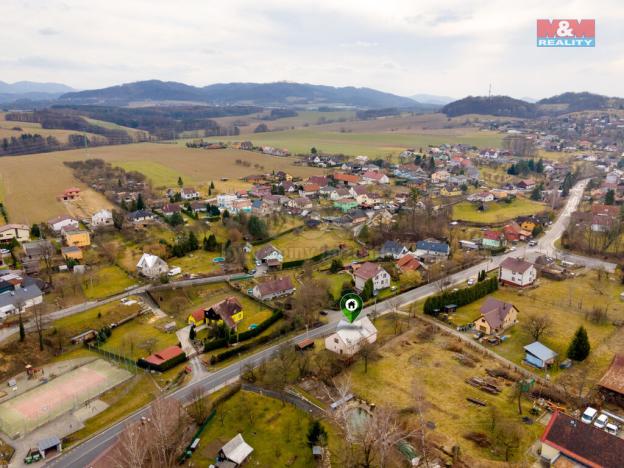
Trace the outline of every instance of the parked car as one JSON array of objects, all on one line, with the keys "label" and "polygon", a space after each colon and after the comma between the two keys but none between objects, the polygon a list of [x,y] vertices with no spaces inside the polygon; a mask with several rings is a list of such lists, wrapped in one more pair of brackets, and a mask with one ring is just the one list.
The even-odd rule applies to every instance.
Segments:
[{"label": "parked car", "polygon": [[533,240],[532,240],[530,241],[529,241],[528,245],[531,247],[537,246],[537,241]]},{"label": "parked car", "polygon": [[608,422],[608,418],[609,417],[604,414],[600,414],[596,419],[593,424],[594,424],[594,426],[600,429],[604,429]]},{"label": "parked car", "polygon": [[591,407],[587,407],[585,411],[582,415],[581,420],[582,422],[587,424],[591,424],[596,417],[596,416],[598,412],[597,410]]},{"label": "parked car", "polygon": [[470,286],[474,285],[476,281],[477,280],[473,277],[471,277],[467,280],[467,284]]},{"label": "parked car", "polygon": [[566,359],[559,364],[560,369],[567,369],[571,367],[572,366],[572,362],[571,359]]},{"label": "parked car", "polygon": [[606,424],[606,425],[604,430],[610,434],[613,435],[617,435],[619,430],[618,426],[614,424],[610,423]]}]

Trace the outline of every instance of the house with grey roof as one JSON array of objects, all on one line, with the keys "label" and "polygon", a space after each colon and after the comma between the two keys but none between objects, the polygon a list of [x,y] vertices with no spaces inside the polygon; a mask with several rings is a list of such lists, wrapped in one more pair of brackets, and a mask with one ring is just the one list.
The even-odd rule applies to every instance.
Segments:
[{"label": "house with grey roof", "polygon": [[37,285],[32,284],[26,287],[17,286],[12,290],[6,291],[0,294],[0,320],[4,320],[7,316],[25,312],[27,309],[43,302],[43,294]]}]

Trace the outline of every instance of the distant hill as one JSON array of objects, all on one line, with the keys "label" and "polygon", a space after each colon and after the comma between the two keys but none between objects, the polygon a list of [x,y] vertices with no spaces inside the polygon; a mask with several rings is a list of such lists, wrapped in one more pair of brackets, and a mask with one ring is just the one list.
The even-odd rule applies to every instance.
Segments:
[{"label": "distant hill", "polygon": [[419,104],[412,99],[368,88],[338,87],[286,82],[266,83],[231,83],[215,84],[203,87],[197,87],[175,82],[165,82],[157,80],[149,80],[100,89],[67,93],[59,97],[62,102],[76,104],[94,104],[123,105],[135,101],[165,101],[176,102],[183,101],[216,105],[243,105],[291,107],[317,105],[332,105],[365,108],[407,107],[418,108]]},{"label": "distant hill", "polygon": [[612,108],[624,108],[624,99],[615,97],[611,97],[585,92],[576,93],[574,92],[568,92],[538,101],[538,104],[546,106],[549,105],[565,105],[565,112],[574,112],[588,110],[598,110]]},{"label": "distant hill", "polygon": [[20,94],[33,93],[56,94],[60,95],[64,93],[75,91],[73,88],[59,83],[43,83],[27,81],[22,81],[10,84],[2,81],[0,81],[0,94]]},{"label": "distant hill", "polygon": [[537,106],[533,104],[506,96],[493,96],[489,97],[479,96],[468,96],[468,97],[452,102],[444,106],[441,111],[450,117],[459,116],[469,114],[480,114],[510,117],[533,117],[537,115]]},{"label": "distant hill", "polygon": [[447,104],[456,100],[457,99],[447,96],[435,95],[420,93],[422,94],[417,94],[410,96],[410,98],[420,103],[425,104],[431,104],[436,105],[443,106]]},{"label": "distant hill", "polygon": [[469,114],[478,114],[524,118],[544,115],[563,114],[573,112],[610,109],[624,109],[624,99],[616,97],[611,97],[585,92],[567,92],[562,94],[548,98],[542,99],[534,103],[512,98],[507,96],[477,97],[470,96],[460,100],[449,103],[442,108],[442,112],[451,117]]}]

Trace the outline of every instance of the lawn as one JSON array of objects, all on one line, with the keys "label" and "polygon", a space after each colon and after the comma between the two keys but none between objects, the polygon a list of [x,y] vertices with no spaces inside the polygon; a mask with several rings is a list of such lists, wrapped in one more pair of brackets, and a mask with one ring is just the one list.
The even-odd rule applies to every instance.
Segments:
[{"label": "lawn", "polygon": [[[349,248],[356,248],[357,244],[353,240],[351,235],[345,231],[341,230],[327,229],[322,227],[314,229],[304,229],[300,232],[291,232],[271,241],[270,244],[280,250],[284,256],[284,261],[289,261],[309,258],[319,254],[327,250],[336,248],[342,244]],[[254,253],[267,244],[263,244],[254,247],[253,251]]]},{"label": "lawn", "polygon": [[[541,278],[536,289],[521,291],[505,287],[498,290],[491,296],[515,305],[519,309],[518,323],[504,333],[510,338],[492,349],[503,356],[517,363],[521,363],[524,357],[523,347],[534,341],[523,324],[529,314],[547,314],[553,325],[539,340],[544,344],[558,353],[561,359],[565,359],[566,350],[577,328],[581,325],[586,327],[593,351],[588,359],[578,366],[589,371],[588,378],[594,381],[600,377],[612,359],[614,350],[624,345],[624,331],[612,325],[612,320],[624,320],[624,308],[618,297],[622,287],[613,279],[598,281],[596,272],[588,272],[582,276],[559,282]],[[465,324],[478,318],[480,308],[485,298],[460,308],[451,318],[453,325]],[[607,308],[608,320],[603,324],[595,324],[586,319],[586,314],[595,307]],[[557,378],[565,374],[554,368],[551,372]]]},{"label": "lawn", "polygon": [[87,299],[101,299],[122,292],[129,287],[136,284],[136,280],[130,277],[120,268],[116,266],[108,266],[97,269],[93,276],[89,276],[83,283],[83,290],[84,294]]},{"label": "lawn", "polygon": [[[446,349],[457,342],[437,333],[424,332],[424,325],[418,325],[395,337],[392,318],[386,318],[375,321],[379,334],[378,340],[386,343],[379,348],[377,358],[369,360],[367,373],[364,369],[364,363],[359,359],[351,368],[350,373],[354,390],[357,395],[377,405],[390,403],[403,413],[405,418],[413,422],[418,422],[418,415],[413,409],[416,401],[413,396],[415,386],[424,398],[423,417],[431,428],[426,436],[447,447],[459,444],[463,460],[467,466],[478,466],[478,462],[472,458],[491,460],[502,460],[501,454],[482,448],[462,437],[472,431],[485,433],[491,438],[491,415],[495,408],[499,425],[502,421],[520,425],[516,402],[509,399],[512,387],[498,382],[503,389],[502,393],[496,396],[485,393],[465,383],[465,379],[475,376],[486,377],[485,369],[498,367],[494,361],[474,354],[468,350],[459,348]],[[526,451],[544,429],[541,424],[521,425],[522,442],[513,457],[515,461],[527,461]],[[463,365],[456,358],[457,349],[465,355],[476,358],[476,364],[474,368]],[[488,406],[482,407],[469,403],[466,397],[473,397],[485,402]],[[523,404],[525,414],[532,405],[526,400]]]},{"label": "lawn", "polygon": [[[155,321],[153,315],[148,315],[139,317],[114,329],[112,335],[101,347],[102,349],[125,356],[133,360],[137,360],[169,346],[177,345],[179,342],[175,333],[167,333],[158,328],[162,321]],[[168,319],[161,320],[165,322],[171,321]]]},{"label": "lawn", "polygon": [[518,197],[510,203],[500,202],[492,202],[487,204],[485,211],[479,211],[476,205],[469,202],[463,202],[453,206],[453,219],[461,221],[487,224],[490,223],[499,223],[513,219],[520,216],[525,216],[540,213],[548,210],[547,205],[524,198]]},{"label": "lawn", "polygon": [[[246,442],[252,446],[254,451],[246,461],[246,465],[267,467],[272,466],[307,467],[314,466],[311,450],[307,445],[306,436],[311,419],[306,413],[289,404],[284,404],[277,400],[246,391],[241,391],[217,407],[217,414],[208,425],[192,458],[195,466],[207,466],[215,461],[215,457],[219,449],[234,436],[241,433]],[[223,424],[221,424],[220,414],[223,414]]]},{"label": "lawn", "polygon": [[88,310],[83,312],[64,317],[55,321],[51,324],[50,328],[62,331],[67,339],[90,329],[98,330],[104,326],[116,322],[137,312],[141,308],[138,303],[129,305],[125,305],[119,301],[115,301]]},{"label": "lawn", "polygon": [[174,257],[167,260],[170,267],[180,267],[183,274],[214,274],[222,272],[222,264],[213,262],[213,259],[220,256],[220,253],[211,252],[207,252],[203,250],[197,250],[199,251],[192,252],[180,258]]}]

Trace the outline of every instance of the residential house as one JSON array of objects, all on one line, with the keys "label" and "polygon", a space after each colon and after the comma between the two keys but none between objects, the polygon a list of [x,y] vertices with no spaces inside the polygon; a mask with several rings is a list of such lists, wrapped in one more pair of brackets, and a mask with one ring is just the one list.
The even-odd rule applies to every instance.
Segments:
[{"label": "residential house", "polygon": [[433,173],[431,176],[432,183],[436,184],[443,183],[447,182],[450,176],[449,172],[445,170],[441,170]]},{"label": "residential house", "polygon": [[319,185],[312,183],[307,183],[302,185],[300,191],[299,189],[299,193],[302,197],[306,197],[317,196],[321,187]]},{"label": "residential house", "polygon": [[250,195],[254,197],[261,198],[266,196],[271,195],[272,188],[271,185],[254,185],[250,191],[249,192]]},{"label": "residential house", "polygon": [[521,229],[524,231],[532,233],[535,228],[537,225],[537,223],[533,221],[529,220],[524,220],[520,225]]},{"label": "residential house", "polygon": [[147,210],[137,210],[128,214],[128,218],[132,223],[137,224],[145,224],[150,222],[154,220],[155,215],[151,211]]},{"label": "residential house", "polygon": [[536,183],[534,179],[530,178],[526,179],[522,179],[515,185],[519,188],[525,190],[532,190],[536,185]]},{"label": "residential house", "polygon": [[482,246],[487,249],[496,250],[504,247],[506,242],[504,233],[497,231],[492,230],[488,230],[483,233]]},{"label": "residential house", "polygon": [[263,199],[256,199],[251,204],[251,212],[256,215],[265,216],[269,214],[273,211],[273,207]]},{"label": "residential house", "polygon": [[284,277],[271,280],[265,281],[256,285],[253,289],[252,294],[257,298],[261,300],[271,300],[283,296],[291,294],[296,290],[292,283],[290,277]]},{"label": "residential house", "polygon": [[307,181],[308,183],[318,185],[319,187],[323,187],[327,186],[329,182],[329,178],[326,176],[310,176]]},{"label": "residential house", "polygon": [[532,232],[523,230],[517,223],[513,222],[508,224],[503,227],[503,232],[507,241],[510,242],[524,241],[528,239],[532,236]]},{"label": "residential house", "polygon": [[290,199],[288,200],[287,205],[288,207],[293,208],[299,209],[301,210],[310,209],[313,207],[313,203],[309,198],[305,197],[296,197],[298,198]]},{"label": "residential house", "polygon": [[203,307],[192,312],[189,315],[187,319],[187,324],[189,325],[193,325],[197,327],[202,325],[206,323],[206,315],[205,310]]},{"label": "residential house", "polygon": [[168,264],[158,256],[144,253],[137,264],[137,269],[138,273],[145,277],[153,279],[159,277],[168,273],[169,269]]},{"label": "residential house", "polygon": [[354,266],[355,289],[359,291],[363,291],[368,280],[372,280],[373,286],[373,294],[375,294],[379,291],[390,287],[391,278],[388,272],[379,264],[370,262],[367,262],[363,264]]},{"label": "residential house", "polygon": [[80,198],[80,194],[81,192],[80,188],[74,187],[66,189],[65,189],[61,195],[57,198],[61,201],[70,201],[75,200]]},{"label": "residential house", "polygon": [[181,213],[181,207],[179,204],[175,203],[168,203],[163,206],[162,211],[163,215],[167,217],[173,216],[173,215],[177,213]]},{"label": "residential house", "polygon": [[161,371],[167,370],[169,368],[177,362],[181,362],[186,359],[186,355],[182,349],[178,346],[169,346],[169,347],[154,353],[142,359],[140,359],[138,363],[139,367],[144,367],[150,369]]},{"label": "residential house", "polygon": [[350,357],[356,354],[361,349],[364,344],[371,344],[375,342],[377,338],[377,329],[366,315],[351,323],[343,320],[338,323],[336,332],[325,338],[325,347],[326,349],[342,356]]},{"label": "residential house", "polygon": [[90,235],[88,231],[84,230],[76,230],[64,230],[63,232],[65,244],[68,246],[85,247],[89,246],[91,244],[90,239]]},{"label": "residential house", "polygon": [[387,175],[381,172],[377,171],[366,171],[362,176],[362,180],[367,183],[385,184],[389,184],[389,179]]},{"label": "residential house", "polygon": [[622,468],[624,459],[624,440],[603,430],[560,412],[556,411],[551,417],[540,439],[541,446],[539,451],[541,459],[553,467],[568,468],[579,467]]},{"label": "residential house", "polygon": [[462,191],[458,186],[452,185],[447,185],[440,190],[440,194],[441,196],[450,197],[461,196],[463,192]]},{"label": "residential house", "polygon": [[512,304],[501,301],[492,297],[488,297],[480,309],[480,317],[474,323],[475,329],[489,335],[498,334],[513,326],[517,321],[518,309]]},{"label": "residential house", "polygon": [[447,243],[433,239],[429,239],[425,240],[419,241],[416,244],[416,250],[415,255],[419,258],[423,259],[428,257],[432,257],[447,258],[450,254],[450,247]]},{"label": "residential house", "polygon": [[200,198],[200,194],[199,193],[195,188],[191,187],[186,188],[186,187],[182,189],[180,193],[182,200],[186,201],[195,200]]},{"label": "residential house", "polygon": [[236,468],[242,465],[253,451],[253,448],[245,442],[241,434],[239,433],[221,448],[217,456],[216,468]]},{"label": "residential house", "polygon": [[230,210],[231,214],[236,214],[240,212],[251,212],[252,208],[252,201],[246,198],[237,199],[232,202]]},{"label": "residential house", "polygon": [[48,240],[36,240],[38,241],[27,242],[22,245],[24,252],[23,262],[33,261],[38,263],[43,257],[55,254],[55,249],[52,243]]},{"label": "residential house", "polygon": [[81,260],[83,257],[83,252],[81,248],[76,246],[67,246],[61,248],[61,254],[65,260]]},{"label": "residential house", "polygon": [[468,196],[467,199],[468,201],[480,203],[488,203],[494,201],[494,196],[491,192],[487,191],[481,191]]},{"label": "residential house", "polygon": [[94,228],[105,227],[113,225],[113,216],[111,211],[106,209],[102,209],[94,214],[91,219],[91,226]]},{"label": "residential house", "polygon": [[237,325],[243,318],[243,307],[237,298],[233,296],[230,296],[217,303],[210,306],[205,309],[205,317],[208,322],[215,322],[219,325],[224,324],[231,330],[236,329]]},{"label": "residential house", "polygon": [[236,195],[232,194],[218,194],[217,197],[217,206],[218,206],[220,210],[231,210],[233,202],[239,198]]},{"label": "residential house", "polygon": [[26,242],[30,240],[30,229],[27,225],[19,224],[7,224],[0,227],[0,241],[5,241],[14,239],[21,243]]},{"label": "residential house", "polygon": [[335,188],[330,192],[329,197],[332,200],[341,200],[351,198],[352,195],[350,190],[346,188]]},{"label": "residential house", "polygon": [[334,208],[340,209],[341,211],[346,212],[347,212],[352,209],[357,207],[359,204],[355,199],[351,198],[347,198],[345,199],[335,200],[333,203]]},{"label": "residential house", "polygon": [[519,258],[507,257],[500,265],[498,279],[503,284],[520,287],[526,287],[532,285],[535,281],[537,277],[537,270],[533,264]]},{"label": "residential house", "polygon": [[190,205],[191,211],[196,214],[203,212],[207,212],[207,204],[209,204],[205,201],[194,201],[190,203]]},{"label": "residential house", "polygon": [[409,249],[403,245],[397,242],[392,240],[388,240],[382,245],[380,252],[380,257],[391,257],[396,260],[408,254],[409,254]]},{"label": "residential house", "polygon": [[352,174],[340,173],[334,173],[333,176],[334,180],[345,185],[349,185],[351,186],[355,185],[359,183],[360,179],[357,175]]},{"label": "residential house", "polygon": [[27,286],[16,285],[12,289],[6,290],[0,294],[0,319],[5,319],[7,316],[25,312],[29,308],[42,303],[43,301],[43,294],[39,287],[35,284],[30,284]]},{"label": "residential house", "polygon": [[256,251],[255,256],[256,262],[262,264],[266,264],[270,266],[279,266],[283,261],[283,255],[280,250],[276,248],[271,244],[270,244],[263,247]]},{"label": "residential house", "polygon": [[399,268],[402,273],[405,273],[411,271],[415,271],[419,270],[423,266],[415,256],[411,254],[408,254],[401,257],[396,261],[395,265]]},{"label": "residential house", "polygon": [[547,368],[554,364],[558,355],[556,352],[548,348],[538,341],[536,341],[528,345],[524,346],[525,356],[524,361],[531,365],[541,369]]},{"label": "residential house", "polygon": [[353,209],[346,213],[344,221],[349,224],[356,225],[366,222],[369,218],[365,211],[360,209]]},{"label": "residential house", "polygon": [[293,179],[292,175],[283,171],[278,171],[275,175],[276,178],[280,181],[290,181]]},{"label": "residential house", "polygon": [[64,229],[79,229],[79,222],[69,216],[65,215],[61,215],[48,221],[47,223],[51,230],[56,233],[60,233]]}]

